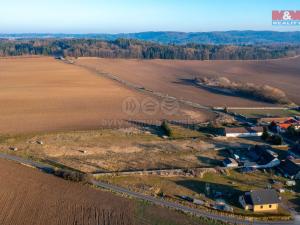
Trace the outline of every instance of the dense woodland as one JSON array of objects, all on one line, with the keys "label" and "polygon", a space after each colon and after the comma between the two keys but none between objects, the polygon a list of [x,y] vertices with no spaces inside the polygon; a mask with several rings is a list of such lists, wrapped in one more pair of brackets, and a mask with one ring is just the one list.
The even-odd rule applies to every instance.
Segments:
[{"label": "dense woodland", "polygon": [[232,45],[267,44],[300,44],[300,31],[288,32],[266,31],[255,31],[247,30],[245,31],[229,31],[207,32],[167,32],[163,31],[159,32],[150,32],[130,33],[108,34],[103,33],[97,34],[80,34],[38,33],[10,34],[0,34],[0,38],[27,39],[42,39],[46,38],[61,39],[93,39],[111,41],[116,40],[121,38],[155,42],[162,44],[173,44],[182,45],[190,43],[203,44],[223,44]]},{"label": "dense woodland", "polygon": [[21,40],[16,40],[0,39],[0,56],[40,55],[52,56],[63,55],[61,56],[80,57],[87,56],[109,58],[127,58],[150,59],[167,59],[200,60],[215,60],[219,59],[228,60],[265,59],[288,57],[299,55],[300,51],[300,45],[250,45],[244,46],[222,45],[195,44],[177,45],[163,45],[152,42],[148,42],[130,39],[119,39],[112,41],[106,41],[91,39],[43,39]]}]

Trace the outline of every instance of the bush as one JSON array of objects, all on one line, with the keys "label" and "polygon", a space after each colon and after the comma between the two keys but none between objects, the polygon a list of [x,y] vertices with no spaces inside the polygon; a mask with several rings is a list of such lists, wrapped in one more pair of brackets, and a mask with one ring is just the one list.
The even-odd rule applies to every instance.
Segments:
[{"label": "bush", "polygon": [[206,78],[201,79],[201,82],[206,85],[212,87],[219,88],[223,89],[224,92],[228,93],[229,90],[231,93],[244,96],[248,98],[252,98],[267,102],[273,103],[288,104],[292,103],[287,97],[285,93],[281,90],[277,88],[267,85],[258,85],[251,83],[234,82],[225,77],[210,78],[204,77]]},{"label": "bush", "polygon": [[277,145],[282,145],[283,144],[283,140],[282,136],[278,135],[273,135],[271,138],[271,140],[272,144]]},{"label": "bush", "polygon": [[269,139],[270,137],[270,135],[268,131],[267,127],[264,127],[263,129],[263,133],[261,137],[263,141],[264,140],[265,141]]},{"label": "bush", "polygon": [[57,169],[55,170],[54,171],[54,175],[62,178],[66,180],[72,181],[75,182],[87,182],[88,180],[88,178],[86,174],[80,172],[67,170]]},{"label": "bush", "polygon": [[296,126],[292,125],[287,129],[287,134],[291,137],[299,137],[300,133],[295,127]]},{"label": "bush", "polygon": [[161,128],[166,135],[170,137],[174,136],[173,135],[172,129],[170,127],[167,121],[165,120],[164,120],[161,125]]}]

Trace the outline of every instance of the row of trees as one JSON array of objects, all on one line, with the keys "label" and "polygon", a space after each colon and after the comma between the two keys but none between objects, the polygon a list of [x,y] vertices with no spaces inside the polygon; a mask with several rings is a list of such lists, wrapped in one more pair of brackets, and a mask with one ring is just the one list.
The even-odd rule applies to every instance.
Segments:
[{"label": "row of trees", "polygon": [[109,58],[128,58],[151,59],[167,59],[200,60],[214,60],[221,59],[226,60],[267,59],[296,56],[300,53],[300,46],[292,45],[249,46],[216,45],[198,44],[176,45],[162,45],[155,43],[129,39],[118,39],[114,41],[105,41],[90,39],[44,39],[22,40],[12,40],[2,39],[0,42],[0,56],[38,55],[59,55],[75,57],[82,57],[87,56]]},{"label": "row of trees", "polygon": [[245,82],[247,83],[240,82],[236,82],[231,80],[226,77],[221,77],[213,78],[206,77],[202,78],[196,78],[193,82],[200,82],[208,86],[216,88],[220,91],[226,92],[228,95],[228,89],[232,94],[252,99],[256,99],[262,101],[273,103],[286,104],[290,104],[292,103],[287,97],[284,91],[274,87],[267,85],[257,85],[253,83]]}]

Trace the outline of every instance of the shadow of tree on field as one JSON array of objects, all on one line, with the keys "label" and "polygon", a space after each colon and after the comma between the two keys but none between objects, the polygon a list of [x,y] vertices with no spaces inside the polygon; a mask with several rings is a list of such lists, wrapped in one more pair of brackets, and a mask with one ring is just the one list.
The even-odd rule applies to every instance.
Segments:
[{"label": "shadow of tree on field", "polygon": [[211,87],[206,86],[204,85],[200,85],[195,82],[195,79],[194,79],[181,78],[177,80],[179,81],[175,81],[172,83],[179,84],[189,86],[191,86],[208,91],[209,92],[215,94],[228,96],[239,97],[246,97],[244,96],[240,96],[232,92],[228,92]]},{"label": "shadow of tree on field", "polygon": [[126,120],[126,122],[130,124],[140,128],[144,130],[148,131],[152,134],[159,136],[163,136],[164,135],[164,131],[162,130],[160,125],[158,125],[159,123],[159,121],[155,122],[157,123],[151,123],[144,121],[130,120]]},{"label": "shadow of tree on field", "polygon": [[211,158],[204,156],[197,156],[197,158],[201,164],[203,164],[207,166],[207,167],[211,167],[220,166],[222,165],[222,162],[219,160]]},{"label": "shadow of tree on field", "polygon": [[174,182],[178,185],[182,186],[191,190],[199,194],[203,194],[208,198],[214,201],[218,198],[221,198],[231,205],[238,207],[241,207],[238,200],[239,196],[245,193],[237,189],[232,186],[216,183],[200,181],[201,180],[182,180]]}]

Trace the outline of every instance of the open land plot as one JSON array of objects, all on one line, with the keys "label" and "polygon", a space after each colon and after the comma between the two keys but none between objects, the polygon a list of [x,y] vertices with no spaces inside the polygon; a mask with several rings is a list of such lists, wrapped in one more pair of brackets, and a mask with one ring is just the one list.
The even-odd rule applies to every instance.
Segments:
[{"label": "open land plot", "polygon": [[14,225],[29,224],[33,225],[84,224],[94,225],[103,224],[118,224],[128,225],[153,224],[153,220],[157,224],[213,224],[218,225],[218,221],[214,223],[197,218],[193,218],[174,211],[159,207],[116,196],[111,193],[97,190],[85,185],[74,183],[43,173],[31,168],[5,160],[0,160],[0,167],[1,171],[0,182],[0,198],[1,202],[0,219],[0,224]]},{"label": "open land plot", "polygon": [[297,104],[300,104],[300,95],[299,91],[300,81],[300,57],[274,60],[249,61],[195,61],[173,60],[139,60],[117,59],[79,58],[76,63],[108,73],[110,73],[130,82],[143,86],[151,90],[164,93],[179,98],[187,99],[200,104],[212,106],[269,106],[270,104],[249,99],[217,93],[192,85],[189,81],[197,77],[226,77],[233,81],[246,82],[250,82],[259,85],[266,84],[283,90],[287,95],[289,99]]},{"label": "open land plot", "polygon": [[[165,139],[156,132],[150,132],[147,130],[135,128],[109,129],[82,131],[73,131],[57,132],[38,134],[14,135],[0,136],[0,151],[11,154],[16,154],[20,156],[49,161],[51,163],[57,163],[78,170],[88,173],[146,170],[156,169],[193,168],[211,168],[222,166],[222,162],[225,158],[231,156],[227,149],[237,149],[242,151],[253,145],[260,145],[267,144],[259,138],[228,138],[222,137],[208,138],[205,133],[176,126],[170,125],[174,134],[174,139]],[[287,151],[273,149],[280,155],[285,155]],[[17,151],[10,150],[11,147],[17,148]],[[44,144],[37,144],[42,141]]]},{"label": "open land plot", "polygon": [[44,131],[64,130],[93,129],[101,127],[115,127],[122,126],[127,121],[157,121],[164,119],[186,120],[191,119],[190,114],[196,115],[197,120],[204,121],[209,118],[212,114],[200,112],[195,112],[189,109],[181,109],[173,115],[167,115],[158,108],[157,112],[151,115],[139,110],[133,115],[129,115],[124,110],[123,104],[127,97],[134,97],[138,102],[142,102],[147,96],[122,86],[117,83],[105,78],[97,76],[93,73],[85,69],[66,64],[48,57],[33,57],[29,58],[21,57],[17,58],[0,58],[0,133],[5,134]]},{"label": "open land plot", "polygon": [[[45,134],[25,135],[17,135],[3,136],[0,140],[0,150],[7,153],[20,155],[21,156],[54,161],[69,167],[86,172],[106,172],[139,170],[156,169],[186,168],[219,166],[226,155],[224,152],[215,150],[213,145],[203,139],[207,138],[201,133],[181,128],[173,129],[178,138],[173,140],[164,139],[156,134],[134,128],[121,129],[106,129],[90,131],[80,131],[58,132]],[[9,150],[11,146],[18,148],[16,152]],[[179,135],[180,132],[184,133],[183,139]],[[43,145],[38,144],[37,141],[42,141]]]}]

